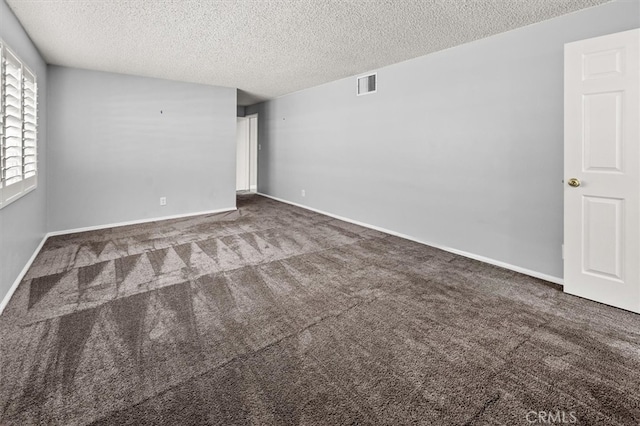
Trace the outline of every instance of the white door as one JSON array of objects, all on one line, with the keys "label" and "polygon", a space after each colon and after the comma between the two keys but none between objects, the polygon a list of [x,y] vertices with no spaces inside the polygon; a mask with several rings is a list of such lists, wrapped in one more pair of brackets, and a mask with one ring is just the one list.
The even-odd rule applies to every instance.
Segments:
[{"label": "white door", "polygon": [[640,313],[640,53],[640,29],[570,43],[565,46],[565,113],[564,272],[564,290],[569,293],[632,311]]},{"label": "white door", "polygon": [[236,173],[236,190],[239,191],[249,190],[250,185],[249,176],[250,169],[249,162],[250,151],[249,140],[249,120],[245,118],[237,118],[237,140]]}]

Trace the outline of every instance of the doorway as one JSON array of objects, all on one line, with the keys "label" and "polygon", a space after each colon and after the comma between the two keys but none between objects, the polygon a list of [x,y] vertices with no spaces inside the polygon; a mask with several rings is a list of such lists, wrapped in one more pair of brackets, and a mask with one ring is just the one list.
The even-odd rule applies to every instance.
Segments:
[{"label": "doorway", "polygon": [[257,134],[258,128],[258,117],[256,113],[245,117],[237,117],[237,145],[236,168],[236,191],[242,191],[257,192],[258,182],[258,138]]}]

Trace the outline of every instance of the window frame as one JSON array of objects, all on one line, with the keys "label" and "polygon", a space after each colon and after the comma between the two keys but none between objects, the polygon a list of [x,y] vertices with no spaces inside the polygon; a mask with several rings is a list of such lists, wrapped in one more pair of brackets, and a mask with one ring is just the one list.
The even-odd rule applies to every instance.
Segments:
[{"label": "window frame", "polygon": [[[38,163],[38,91],[37,76],[4,41],[0,38],[0,209],[16,201],[37,188],[39,170]],[[8,126],[8,110],[11,106],[13,110],[19,109],[20,134],[19,138],[20,166],[20,181],[7,185],[6,171],[7,151],[8,128],[13,127],[15,133],[15,126]],[[12,62],[19,70],[19,108],[9,104],[6,91],[7,65],[8,61]],[[16,115],[14,111],[11,121],[16,122]],[[33,90],[27,87],[27,84],[32,84]],[[27,167],[32,163],[34,167]],[[29,158],[29,164],[25,161]],[[33,93],[28,95],[27,91]]]}]

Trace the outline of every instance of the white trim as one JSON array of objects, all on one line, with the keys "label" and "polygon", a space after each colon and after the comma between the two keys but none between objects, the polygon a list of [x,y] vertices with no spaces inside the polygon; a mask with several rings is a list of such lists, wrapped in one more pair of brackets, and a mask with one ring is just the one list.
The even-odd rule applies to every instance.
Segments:
[{"label": "white trim", "polygon": [[46,234],[41,241],[28,261],[4,297],[0,303],[0,314],[1,316],[5,308],[8,304],[11,298],[19,285],[35,259],[41,250],[49,236],[49,234]]},{"label": "white trim", "polygon": [[300,204],[262,193],[258,192],[257,194],[274,200],[312,211],[347,222],[368,228],[405,239],[421,244],[439,249],[465,257],[500,267],[520,273],[560,285],[564,285],[564,280],[560,278],[510,264],[490,258],[441,245],[423,241],[411,236],[390,230],[351,219]]},{"label": "white trim", "polygon": [[[0,209],[4,208],[35,190],[37,189],[37,181],[36,179],[36,183],[27,189],[23,191],[19,192],[10,198],[6,200],[0,200]],[[0,186],[0,193],[3,188],[3,186]],[[36,176],[32,177],[37,179],[37,174]],[[2,194],[0,194],[0,199],[2,198]],[[25,181],[23,180],[21,183]],[[14,184],[17,185],[19,184]]]},{"label": "white trim", "polygon": [[183,218],[201,215],[221,213],[238,210],[236,206],[229,208],[225,208],[213,210],[191,213],[145,219],[130,221],[108,224],[71,229],[49,232],[46,236],[56,236],[91,231],[117,227],[124,226],[133,225],[152,222],[166,220]]}]

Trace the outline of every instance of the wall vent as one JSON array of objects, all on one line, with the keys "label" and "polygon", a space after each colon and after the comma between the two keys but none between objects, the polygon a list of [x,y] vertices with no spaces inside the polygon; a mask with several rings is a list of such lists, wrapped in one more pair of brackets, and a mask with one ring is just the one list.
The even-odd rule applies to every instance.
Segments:
[{"label": "wall vent", "polygon": [[368,75],[362,76],[357,78],[357,96],[374,93],[377,91],[377,73],[373,73]]}]

